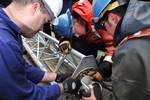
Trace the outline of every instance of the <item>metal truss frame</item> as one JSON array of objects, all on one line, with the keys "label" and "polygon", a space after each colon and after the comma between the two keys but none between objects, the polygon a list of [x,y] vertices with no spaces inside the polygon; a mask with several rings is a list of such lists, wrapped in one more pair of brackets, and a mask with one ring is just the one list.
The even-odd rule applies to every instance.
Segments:
[{"label": "metal truss frame", "polygon": [[[58,45],[59,41],[55,38],[41,31],[38,33],[32,38],[31,39],[23,38],[23,44],[28,53],[31,57],[36,65],[40,67],[42,70],[46,71],[46,67],[50,68],[51,66],[48,65],[44,62],[54,59],[58,60],[57,61],[56,65],[54,70],[51,71],[56,72],[58,72],[59,69],[63,63],[64,63],[76,70],[80,66],[81,62],[83,66],[83,63],[85,67],[86,66],[88,66],[90,61],[93,61],[94,57],[93,56],[89,56],[88,55],[88,61],[85,61],[82,63],[83,60],[83,59],[87,58],[87,56],[84,55],[77,51],[73,49],[71,50],[70,54],[66,55],[63,55],[58,49]],[[95,62],[91,62],[90,66],[95,66]]]}]

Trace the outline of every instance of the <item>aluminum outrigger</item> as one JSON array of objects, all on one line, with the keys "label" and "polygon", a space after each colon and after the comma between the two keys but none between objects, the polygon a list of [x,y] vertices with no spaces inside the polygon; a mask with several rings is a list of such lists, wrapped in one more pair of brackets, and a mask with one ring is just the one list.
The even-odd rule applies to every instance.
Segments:
[{"label": "aluminum outrigger", "polygon": [[[70,54],[66,55],[63,55],[58,49],[58,45],[59,41],[55,38],[41,31],[32,38],[30,39],[23,38],[23,44],[28,53],[31,57],[36,65],[40,67],[42,70],[46,71],[48,67],[52,72],[58,72],[58,71],[63,63],[67,64],[67,65],[75,70],[77,70],[78,67],[81,67],[81,63],[83,67],[95,67],[96,65],[95,58],[92,56],[86,56],[77,51],[73,49],[71,50]],[[53,70],[52,67],[46,62],[51,62],[51,60],[56,60],[55,68]],[[78,73],[76,72],[75,72],[73,76],[76,76],[74,75]],[[84,60],[84,64],[83,62]]]}]

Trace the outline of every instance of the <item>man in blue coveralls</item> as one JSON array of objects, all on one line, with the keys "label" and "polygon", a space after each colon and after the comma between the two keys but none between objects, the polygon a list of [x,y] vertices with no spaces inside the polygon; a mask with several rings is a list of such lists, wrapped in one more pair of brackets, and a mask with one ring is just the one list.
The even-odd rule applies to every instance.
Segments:
[{"label": "man in blue coveralls", "polygon": [[[60,12],[62,8],[62,0],[13,0],[11,4],[8,7],[4,8],[0,8],[0,100],[44,100],[50,98],[50,100],[55,100],[52,98],[54,98],[58,97],[61,93],[66,92],[74,92],[80,87],[77,87],[79,82],[75,81],[75,80],[70,78],[59,84],[43,86],[36,85],[36,83],[42,81],[46,82],[55,80],[59,80],[61,76],[59,76],[55,73],[52,73],[44,72],[37,68],[32,66],[32,65],[27,64],[23,58],[23,47],[21,37],[21,35],[27,38],[31,38],[32,37],[42,28],[44,23],[51,21],[56,17],[57,17]],[[73,87],[72,83],[76,85]]]}]

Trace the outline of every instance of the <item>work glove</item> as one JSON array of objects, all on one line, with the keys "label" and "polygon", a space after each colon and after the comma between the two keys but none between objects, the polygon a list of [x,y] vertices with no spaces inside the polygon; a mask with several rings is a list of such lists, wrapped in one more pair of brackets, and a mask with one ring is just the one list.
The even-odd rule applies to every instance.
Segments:
[{"label": "work glove", "polygon": [[107,79],[107,78],[111,77],[112,71],[112,63],[108,61],[102,61],[104,62],[100,63],[99,67],[97,69],[98,72],[102,75],[103,79]]},{"label": "work glove", "polygon": [[95,81],[99,81],[104,79],[103,78],[101,74],[98,70],[98,68],[94,68],[96,69],[91,69],[90,71],[86,72],[86,75],[90,76],[91,80]]},{"label": "work glove", "polygon": [[102,97],[102,87],[100,83],[94,83],[90,85],[89,84],[90,92],[90,96],[88,95],[89,96],[83,95],[82,96],[82,100],[103,100]]},{"label": "work glove", "polygon": [[81,86],[81,84],[80,80],[71,78],[70,76],[69,78],[68,78],[64,81],[63,82],[64,92],[66,93],[77,94],[77,93],[79,90]]},{"label": "work glove", "polygon": [[68,73],[64,74],[57,74],[55,81],[55,82],[60,83],[64,81],[66,79],[72,75]]},{"label": "work glove", "polygon": [[65,54],[65,55],[70,53],[71,49],[71,44],[69,40],[70,39],[65,38],[61,38],[59,42],[59,49],[61,52],[61,53]]},{"label": "work glove", "polygon": [[103,61],[100,65],[99,67],[92,69],[86,72],[86,69],[84,73],[83,71],[83,73],[91,77],[92,80],[99,81],[110,77],[112,73],[112,63],[111,63],[107,61]]}]

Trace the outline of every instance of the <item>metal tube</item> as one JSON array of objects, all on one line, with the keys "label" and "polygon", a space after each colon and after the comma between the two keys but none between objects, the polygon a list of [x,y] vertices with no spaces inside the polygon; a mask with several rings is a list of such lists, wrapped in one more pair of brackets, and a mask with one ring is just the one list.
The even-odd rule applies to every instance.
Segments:
[{"label": "metal tube", "polygon": [[23,38],[23,44],[25,48],[33,60],[35,64],[43,70],[46,71],[46,69],[43,65],[37,58],[30,48],[27,44]]},{"label": "metal tube", "polygon": [[[41,31],[38,33],[44,36],[57,44],[60,42],[55,38],[52,37]],[[71,52],[71,54],[75,55],[80,58],[82,58],[86,56],[74,49],[72,49]]]}]

